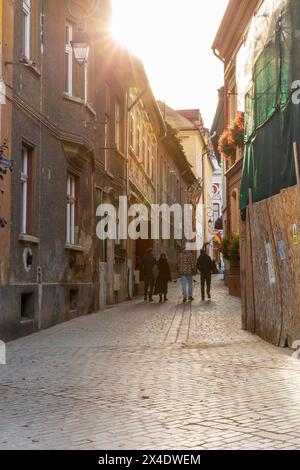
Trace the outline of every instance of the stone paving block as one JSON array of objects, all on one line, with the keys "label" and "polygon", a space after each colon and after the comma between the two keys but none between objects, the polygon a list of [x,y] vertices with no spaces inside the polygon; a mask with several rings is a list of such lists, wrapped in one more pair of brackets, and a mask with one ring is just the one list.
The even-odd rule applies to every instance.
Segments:
[{"label": "stone paving block", "polygon": [[193,303],[181,304],[179,285],[171,285],[168,304],[146,304],[139,299],[119,305],[103,312],[82,317],[8,344],[8,365],[0,367],[1,420],[0,429],[0,449],[163,449],[284,449],[299,448],[300,405],[298,399],[300,380],[300,363],[291,360],[290,352],[276,348],[241,330],[241,309],[239,300],[228,295],[221,278],[217,276],[213,281],[213,301],[202,303],[198,283],[195,288]]}]

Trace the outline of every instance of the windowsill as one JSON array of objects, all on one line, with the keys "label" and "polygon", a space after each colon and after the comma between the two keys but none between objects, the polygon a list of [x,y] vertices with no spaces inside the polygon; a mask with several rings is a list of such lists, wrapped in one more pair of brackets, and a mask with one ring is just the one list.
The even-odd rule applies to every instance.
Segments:
[{"label": "windowsill", "polygon": [[65,92],[63,94],[63,98],[68,101],[78,104],[83,105],[85,105],[85,103],[83,99],[78,97],[73,96]]},{"label": "windowsill", "polygon": [[71,95],[66,92],[64,92],[63,95],[63,99],[64,99],[73,103],[78,104],[85,107],[87,110],[88,111],[95,117],[97,116],[97,114],[96,112],[90,104],[83,99],[82,98]]},{"label": "windowsill", "polygon": [[33,318],[21,318],[20,323],[22,325],[28,324],[33,322]]},{"label": "windowsill", "polygon": [[39,77],[41,76],[41,72],[39,68],[37,66],[33,61],[24,56],[22,56],[19,60],[19,62],[25,65],[26,67],[27,68],[37,76]]},{"label": "windowsill", "polygon": [[21,234],[23,233],[19,234],[19,241],[22,242],[34,244],[38,244],[40,243],[40,239],[34,236],[26,234]]},{"label": "windowsill", "polygon": [[85,251],[83,247],[78,245],[74,245],[66,243],[65,245],[65,249],[70,251],[79,252],[83,253]]}]

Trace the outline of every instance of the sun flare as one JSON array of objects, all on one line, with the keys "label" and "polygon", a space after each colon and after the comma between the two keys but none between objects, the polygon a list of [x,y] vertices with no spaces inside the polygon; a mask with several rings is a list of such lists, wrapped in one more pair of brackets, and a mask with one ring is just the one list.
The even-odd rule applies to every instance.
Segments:
[{"label": "sun flare", "polygon": [[[113,10],[112,33],[117,42],[126,47],[143,61],[148,76],[155,96],[176,109],[193,108],[200,108],[206,125],[210,125],[213,117],[217,100],[217,89],[223,84],[223,73],[222,66],[211,53],[211,47],[217,27],[229,0],[211,0],[211,9],[205,9],[201,0],[143,0],[112,0]],[[215,101],[211,100],[210,96],[215,96]]]}]

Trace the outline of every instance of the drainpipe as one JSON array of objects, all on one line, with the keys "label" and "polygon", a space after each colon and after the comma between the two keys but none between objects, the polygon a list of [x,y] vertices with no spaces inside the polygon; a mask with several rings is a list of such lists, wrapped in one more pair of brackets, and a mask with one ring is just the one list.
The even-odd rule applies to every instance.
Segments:
[{"label": "drainpipe", "polygon": [[[228,96],[227,91],[227,87],[225,81],[225,75],[224,78],[224,100],[225,114],[225,123],[227,126],[228,122],[228,107],[227,98]],[[214,56],[223,63],[225,69],[225,59],[224,59],[217,53],[215,48],[212,49]]]},{"label": "drainpipe", "polygon": [[[44,89],[43,84],[43,72],[44,48],[44,44],[45,36],[44,38],[45,15],[45,2],[46,1],[42,0],[41,4],[40,23],[41,30],[40,43],[40,68],[41,72],[40,83],[40,107],[39,111],[41,116],[43,115],[43,93]],[[43,297],[43,274],[41,264],[41,245],[39,242],[38,247],[38,259],[37,276],[36,281],[38,285],[38,316],[37,320],[38,324],[38,330],[42,330],[42,319]],[[39,126],[39,185],[41,185],[42,177],[42,165],[43,145],[42,122],[40,119]],[[41,233],[41,214],[39,214],[38,219],[38,230],[39,236]],[[41,190],[41,186],[38,191],[39,197],[39,211],[41,208],[42,199]]]}]

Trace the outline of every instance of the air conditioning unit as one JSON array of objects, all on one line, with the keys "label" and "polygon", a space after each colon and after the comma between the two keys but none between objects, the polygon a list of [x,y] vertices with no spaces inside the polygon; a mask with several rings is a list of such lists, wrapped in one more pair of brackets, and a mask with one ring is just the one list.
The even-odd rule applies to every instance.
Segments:
[{"label": "air conditioning unit", "polygon": [[119,274],[115,274],[114,277],[114,291],[116,292],[120,291],[121,287],[121,275]]}]

